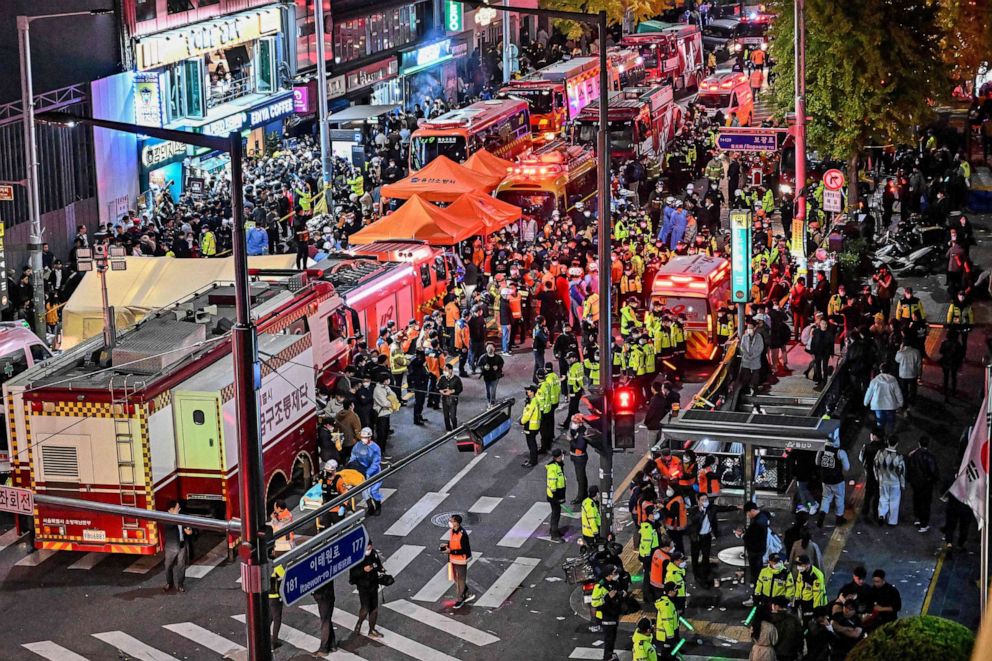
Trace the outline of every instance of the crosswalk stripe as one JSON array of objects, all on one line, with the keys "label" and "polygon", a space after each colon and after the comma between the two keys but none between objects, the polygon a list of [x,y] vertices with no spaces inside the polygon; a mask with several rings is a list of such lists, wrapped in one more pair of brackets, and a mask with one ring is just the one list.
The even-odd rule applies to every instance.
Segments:
[{"label": "crosswalk stripe", "polygon": [[[377,625],[376,630],[380,632],[383,637],[378,639],[372,639],[403,654],[422,661],[459,661],[458,659]],[[332,618],[333,622],[339,626],[352,630],[358,622],[358,618],[350,613],[336,608]],[[307,605],[302,608],[314,615],[319,615],[316,605]]]},{"label": "crosswalk stripe", "polygon": [[88,661],[87,659],[51,641],[42,641],[38,642],[25,644],[21,646],[35,654],[50,661]]},{"label": "crosswalk stripe", "polygon": [[390,497],[396,493],[397,489],[393,488],[382,487],[379,491],[382,497],[382,502],[384,502],[390,498]]},{"label": "crosswalk stripe", "polygon": [[[441,568],[412,598],[417,601],[434,602],[440,600],[453,584],[448,577],[448,567],[446,562]],[[473,551],[473,557],[470,561],[468,566],[471,567],[478,559],[482,557],[482,554]]]},{"label": "crosswalk stripe", "polygon": [[446,494],[450,492],[464,476],[468,474],[487,454],[483,452],[476,456],[448,481],[440,490],[440,492]]},{"label": "crosswalk stripe", "polygon": [[15,566],[24,567],[34,567],[39,565],[56,555],[57,551],[45,549],[41,549],[33,552],[23,558],[16,563]]},{"label": "crosswalk stripe", "polygon": [[78,560],[69,566],[68,569],[73,570],[91,570],[98,564],[107,558],[110,555],[106,553],[94,553],[86,553]]},{"label": "crosswalk stripe", "polygon": [[385,607],[433,628],[449,634],[478,646],[483,646],[497,642],[499,638],[487,632],[475,628],[456,620],[403,599],[399,599],[384,604]]},{"label": "crosswalk stripe", "polygon": [[[298,649],[309,651],[313,651],[319,648],[320,644],[320,639],[293,627],[283,624],[280,629],[279,639]],[[321,657],[337,661],[363,661],[361,657],[346,651],[340,649],[336,652],[328,654]],[[244,615],[231,616],[238,621],[244,623],[246,619]],[[314,613],[319,615],[316,606],[312,606]]]},{"label": "crosswalk stripe", "polygon": [[101,633],[91,634],[96,638],[116,648],[122,652],[141,661],[179,661],[174,657],[151,647],[131,636],[121,631],[112,631]]},{"label": "crosswalk stripe", "polygon": [[15,528],[12,528],[0,536],[0,551],[14,544],[21,537]]},{"label": "crosswalk stripe", "polygon": [[502,497],[481,496],[468,510],[469,513],[486,514],[492,513],[503,499]]},{"label": "crosswalk stripe", "polygon": [[163,625],[164,628],[192,641],[203,647],[223,656],[247,651],[243,645],[239,644],[191,622],[183,622],[174,624]]},{"label": "crosswalk stripe", "polygon": [[576,647],[571,653],[568,658],[571,659],[589,659],[598,660],[603,658],[603,652],[601,649],[585,647]]},{"label": "crosswalk stripe", "polygon": [[427,492],[394,523],[384,534],[403,537],[409,534],[442,502],[447,498],[448,493],[432,492]]},{"label": "crosswalk stripe", "polygon": [[194,578],[198,579],[203,578],[211,571],[222,563],[227,558],[227,542],[226,539],[220,542],[208,551],[206,555],[201,558],[187,568],[186,575],[189,578]]},{"label": "crosswalk stripe", "polygon": [[143,574],[147,573],[165,559],[161,553],[154,555],[150,555],[142,556],[125,568],[123,573]]},{"label": "crosswalk stripe", "polygon": [[549,503],[541,501],[534,503],[531,507],[514,525],[496,545],[500,546],[520,548],[535,531],[540,527],[551,512],[551,507]]},{"label": "crosswalk stripe", "polygon": [[476,602],[476,606],[483,608],[498,608],[519,586],[539,563],[540,559],[525,557],[517,557],[511,564]]}]

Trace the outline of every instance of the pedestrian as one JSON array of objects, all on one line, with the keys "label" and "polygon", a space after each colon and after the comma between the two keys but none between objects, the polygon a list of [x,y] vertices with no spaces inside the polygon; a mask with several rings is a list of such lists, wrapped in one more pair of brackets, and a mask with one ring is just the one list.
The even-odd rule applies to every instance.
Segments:
[{"label": "pedestrian", "polygon": [[392,413],[399,408],[399,400],[395,395],[389,384],[391,379],[389,374],[385,373],[380,375],[379,382],[373,391],[373,412],[375,416],[375,438],[380,450],[384,453],[386,449],[388,437],[391,433],[390,426],[390,418]]},{"label": "pedestrian", "polygon": [[815,567],[823,569],[823,559],[821,550],[819,546],[816,542],[812,541],[810,529],[805,525],[799,532],[799,537],[791,544],[788,559],[791,565],[795,566],[797,558],[803,555],[808,555]]},{"label": "pedestrian", "polygon": [[528,459],[521,466],[527,468],[536,466],[538,458],[537,436],[539,432],[541,422],[540,403],[537,397],[537,386],[529,385],[525,389],[525,400],[520,422],[525,434],[525,439],[528,450]]},{"label": "pedestrian", "polygon": [[413,425],[423,426],[427,421],[423,414],[424,408],[427,398],[429,382],[429,376],[426,364],[426,355],[423,350],[417,349],[414,354],[414,358],[409,363],[407,371],[407,384],[409,389],[414,391]]},{"label": "pedestrian", "polygon": [[498,382],[502,378],[503,374],[504,361],[502,356],[496,354],[495,347],[492,343],[486,344],[486,351],[477,363],[482,375],[486,391],[486,396],[489,407],[495,407]]},{"label": "pedestrian", "polygon": [[539,371],[544,369],[545,361],[545,354],[549,339],[549,332],[543,316],[539,315],[535,318],[534,327],[532,331],[532,350],[534,362],[532,380],[537,380]]},{"label": "pedestrian", "polygon": [[599,507],[599,488],[595,485],[588,488],[587,497],[581,502],[581,524],[583,539],[587,548],[594,549],[598,545],[601,529],[601,515]]},{"label": "pedestrian", "polygon": [[274,548],[277,553],[284,553],[290,551],[295,545],[295,533],[290,533],[287,535],[279,535],[278,531],[282,528],[292,523],[293,519],[292,513],[284,499],[277,499],[274,504],[269,523],[272,529],[273,538],[275,539]]},{"label": "pedestrian", "polygon": [[965,357],[964,348],[958,338],[958,331],[949,329],[946,337],[940,346],[938,361],[943,371],[943,382],[942,391],[944,395],[944,403],[949,402],[949,394],[957,395],[957,378]]},{"label": "pedestrian", "polygon": [[338,651],[332,619],[335,603],[334,581],[330,581],[314,591],[312,595],[317,604],[321,627],[320,632],[320,644],[314,655],[324,655]]},{"label": "pedestrian", "polygon": [[797,617],[789,611],[789,598],[783,595],[773,598],[770,603],[770,612],[769,621],[776,628],[778,641],[774,645],[776,661],[797,661],[803,650],[804,634],[803,626]]},{"label": "pedestrian", "polygon": [[743,540],[749,573],[748,579],[753,592],[759,574],[762,568],[767,547],[770,518],[769,512],[760,509],[754,501],[748,501],[743,508],[747,520],[747,524],[741,535]]},{"label": "pedestrian", "polygon": [[[165,540],[165,565],[166,585],[162,588],[167,593],[175,587],[181,594],[186,592],[185,586],[186,570],[190,560],[192,543],[195,537],[195,532],[192,528],[178,524],[169,524],[166,529]],[[171,514],[177,515],[181,513],[180,503],[174,500],[168,504],[167,511]]]},{"label": "pedestrian", "polygon": [[[584,368],[582,363],[579,359],[578,353],[574,351],[570,351],[565,360],[565,367],[561,374],[566,378],[566,382],[568,397],[568,414],[562,426],[568,427],[571,421],[579,412],[579,408],[584,391]],[[564,337],[564,334],[559,337]]]},{"label": "pedestrian", "polygon": [[891,434],[895,430],[896,416],[896,411],[902,407],[904,401],[897,378],[890,373],[891,369],[885,362],[879,368],[879,372],[871,381],[864,395],[863,404],[874,412],[877,425],[887,434]]},{"label": "pedestrian", "polygon": [[467,360],[473,374],[478,373],[478,361],[486,353],[486,341],[487,327],[483,309],[481,305],[476,308],[467,322],[469,333],[469,347]]},{"label": "pedestrian", "polygon": [[898,366],[898,378],[903,398],[903,411],[908,411],[910,406],[916,401],[918,381],[922,373],[922,359],[920,350],[907,343],[905,338],[895,356],[895,361]]},{"label": "pedestrian", "polygon": [[[361,441],[353,449],[349,467],[359,471],[367,480],[382,471],[382,453],[377,444],[373,443],[372,429],[362,428],[360,435]],[[381,512],[381,482],[375,484],[363,493],[370,516],[378,516]]]},{"label": "pedestrian", "polygon": [[821,317],[812,332],[809,349],[813,359],[813,379],[816,383],[814,389],[819,390],[823,388],[828,377],[829,362],[834,353],[835,335],[834,329],[825,317]]},{"label": "pedestrian", "polygon": [[879,485],[874,469],[874,461],[878,453],[884,451],[885,446],[883,429],[876,426],[871,429],[868,440],[861,448],[859,457],[865,476],[865,491],[862,509],[862,513],[868,521],[875,522],[879,495]]},{"label": "pedestrian", "polygon": [[[946,492],[947,502],[945,510],[945,523],[941,530],[944,534],[945,555],[951,558],[953,549],[965,553],[967,540],[974,517],[971,508],[960,500],[952,492]],[[957,546],[954,545],[955,532],[957,535]]]},{"label": "pedestrian", "polygon": [[550,526],[550,539],[554,542],[562,542],[563,538],[559,528],[559,523],[561,515],[561,506],[566,497],[566,478],[562,467],[563,463],[563,453],[558,447],[552,451],[552,457],[546,466],[546,495],[551,507]]},{"label": "pedestrian", "polygon": [[450,363],[446,363],[443,368],[442,375],[438,382],[438,390],[441,396],[441,402],[445,428],[446,431],[452,431],[458,427],[457,409],[460,396],[463,390],[463,385],[460,377],[454,374],[454,368]]},{"label": "pedestrian", "polygon": [[442,545],[440,550],[448,555],[449,580],[454,582],[456,590],[456,600],[453,606],[456,609],[460,608],[468,601],[474,598],[474,595],[470,595],[467,585],[467,569],[472,557],[468,532],[462,526],[462,516],[454,513],[449,519],[450,536],[448,542]]},{"label": "pedestrian", "polygon": [[575,476],[577,488],[576,496],[569,502],[573,505],[580,505],[589,490],[586,470],[588,462],[588,446],[586,434],[587,430],[581,414],[572,415],[569,427],[569,453]]},{"label": "pedestrian", "polygon": [[891,526],[898,525],[899,511],[902,491],[905,487],[906,468],[904,458],[898,451],[898,439],[894,436],[887,438],[885,450],[877,454],[874,464],[874,468],[879,485],[880,493],[878,511],[878,521],[880,525],[887,523]]},{"label": "pedestrian", "polygon": [[749,661],[776,661],[775,646],[778,642],[778,631],[770,620],[768,608],[761,607],[757,609],[751,624],[751,638],[753,643],[748,657]]},{"label": "pedestrian", "polygon": [[842,592],[837,601],[832,605],[831,626],[834,637],[832,644],[832,651],[835,658],[844,659],[865,634],[864,628],[858,613],[858,600],[847,595]]},{"label": "pedestrian", "polygon": [[871,615],[864,619],[864,626],[868,633],[888,623],[896,621],[902,606],[901,594],[896,586],[887,582],[885,569],[876,569],[872,575],[872,585],[869,591],[869,597],[871,606]]},{"label": "pedestrian", "polygon": [[817,521],[818,527],[823,527],[825,518],[831,509],[831,505],[835,505],[835,525],[842,525],[847,522],[844,517],[845,511],[845,475],[850,469],[850,464],[846,451],[839,447],[839,440],[835,440],[832,444],[825,445],[816,455],[816,464],[819,468],[822,487],[822,496]]},{"label": "pedestrian", "polygon": [[744,390],[744,394],[753,394],[760,385],[761,377],[762,357],[764,353],[764,342],[761,335],[756,332],[756,323],[752,317],[746,323],[744,336],[740,339],[739,352],[741,357],[740,374],[741,385]]},{"label": "pedestrian", "polygon": [[918,441],[918,447],[911,451],[906,460],[906,477],[913,491],[912,500],[914,519],[914,524],[920,533],[924,533],[929,530],[930,524],[932,499],[934,485],[938,483],[939,473],[937,460],[929,448],[930,439],[924,435]]},{"label": "pedestrian", "polygon": [[374,548],[370,538],[365,551],[365,557],[357,564],[351,568],[349,575],[349,583],[357,588],[360,602],[360,609],[354,631],[356,635],[361,634],[361,625],[368,619],[368,631],[367,636],[371,638],[382,638],[382,634],[376,629],[378,614],[379,580],[386,573],[378,553]]}]

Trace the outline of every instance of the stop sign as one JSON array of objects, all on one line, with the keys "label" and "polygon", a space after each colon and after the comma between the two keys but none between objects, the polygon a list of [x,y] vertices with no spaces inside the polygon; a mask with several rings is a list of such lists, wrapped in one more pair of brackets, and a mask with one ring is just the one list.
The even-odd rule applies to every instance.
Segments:
[{"label": "stop sign", "polygon": [[839,169],[830,169],[825,172],[822,179],[824,186],[829,190],[835,191],[840,190],[845,186],[845,176]]}]

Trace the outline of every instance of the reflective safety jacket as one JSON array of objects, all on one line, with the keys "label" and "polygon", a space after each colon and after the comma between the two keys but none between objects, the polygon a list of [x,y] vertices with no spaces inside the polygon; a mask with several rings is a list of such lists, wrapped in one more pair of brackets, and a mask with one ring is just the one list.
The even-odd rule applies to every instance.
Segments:
[{"label": "reflective safety jacket", "polygon": [[792,573],[784,564],[775,569],[766,566],[759,572],[754,593],[756,597],[769,599],[777,597],[784,596],[791,600],[795,594],[795,587]]},{"label": "reflective safety jacket", "polygon": [[656,370],[656,352],[652,342],[647,342],[640,347],[644,355],[645,370],[647,374],[653,374]]},{"label": "reflective safety jacket", "polygon": [[570,395],[578,394],[583,389],[584,383],[584,377],[583,364],[577,361],[569,366],[567,374],[567,383]]},{"label": "reflective safety jacket", "polygon": [[591,498],[586,497],[582,502],[581,509],[581,521],[582,533],[584,537],[593,537],[599,534],[601,523],[601,516],[599,508],[596,502]]},{"label": "reflective safety jacket", "polygon": [[633,661],[657,661],[658,657],[654,642],[650,633],[645,634],[635,630],[632,639],[632,657]]},{"label": "reflective safety jacket", "polygon": [[640,345],[632,345],[629,350],[628,367],[629,371],[637,376],[641,376],[646,373],[644,353]]},{"label": "reflective safety jacket", "polygon": [[561,466],[555,461],[551,461],[546,465],[547,479],[547,496],[549,500],[563,500],[566,486],[566,481],[564,472]]},{"label": "reflective safety jacket", "polygon": [[621,334],[625,335],[629,334],[632,328],[641,326],[632,307],[625,305],[620,308],[621,324]]},{"label": "reflective safety jacket", "polygon": [[918,313],[920,320],[926,320],[925,311],[921,302],[917,297],[913,296],[909,298],[900,298],[896,306],[896,318],[902,320],[909,320],[914,318],[914,313]]},{"label": "reflective safety jacket", "polygon": [[974,323],[974,315],[971,305],[960,306],[957,302],[952,302],[948,309],[946,320],[947,325],[962,326],[972,326]]},{"label": "reflective safety jacket", "polygon": [[640,524],[639,533],[638,555],[642,560],[651,556],[653,552],[660,544],[657,530],[652,523],[646,521]]},{"label": "reflective safety jacket", "polygon": [[685,577],[686,569],[673,562],[667,564],[665,579],[666,584],[670,582],[676,584],[677,588],[677,596],[682,597],[686,595]]},{"label": "reflective safety jacket", "polygon": [[540,429],[541,417],[540,415],[539,404],[535,395],[532,399],[525,403],[520,421],[524,429],[530,431],[535,431]]},{"label": "reflective safety jacket", "polygon": [[561,398],[561,381],[558,375],[553,372],[551,372],[545,376],[545,382],[548,388],[547,394],[549,403],[552,407],[557,406]]},{"label": "reflective safety jacket", "polygon": [[822,571],[814,566],[811,566],[809,571],[811,575],[808,580],[803,573],[799,573],[795,579],[794,586],[794,593],[796,601],[807,603],[812,603],[813,607],[823,606],[827,604],[827,600],[825,588],[825,581]]},{"label": "reflective safety jacket", "polygon": [[656,640],[663,643],[673,639],[677,636],[679,627],[678,616],[678,612],[673,601],[667,595],[663,595],[654,603],[657,611],[657,617],[655,635]]},{"label": "reflective safety jacket", "polygon": [[588,358],[584,360],[583,366],[585,370],[591,386],[592,387],[598,386],[600,381],[600,368],[599,361],[594,361]]}]

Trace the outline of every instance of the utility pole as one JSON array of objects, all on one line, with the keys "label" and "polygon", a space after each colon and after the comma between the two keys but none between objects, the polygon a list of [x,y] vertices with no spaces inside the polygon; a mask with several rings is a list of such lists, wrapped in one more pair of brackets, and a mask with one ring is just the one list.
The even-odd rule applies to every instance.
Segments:
[{"label": "utility pole", "polygon": [[799,258],[801,267],[805,267],[806,257],[806,120],[805,94],[806,90],[805,61],[806,54],[805,41],[805,0],[794,0],[794,40],[795,78],[794,82],[795,94],[795,194],[796,210],[793,224],[792,235],[800,238],[794,242],[793,251]]},{"label": "utility pole", "polygon": [[327,88],[328,80],[326,59],[325,34],[325,22],[323,6],[323,0],[314,0],[315,33],[317,50],[318,113],[320,150],[322,168],[323,192],[328,211],[332,212],[333,204],[331,199],[333,188],[333,159],[331,151],[327,118],[328,108],[328,92]]},{"label": "utility pole", "polygon": [[[503,75],[503,83],[506,84],[510,82],[513,57],[511,57],[511,28],[510,23],[512,15],[510,12],[504,10],[502,18],[502,36],[503,46],[502,53]],[[503,5],[508,6],[510,0],[503,0]]]},{"label": "utility pole", "polygon": [[608,114],[610,93],[606,49],[607,27],[607,13],[600,10],[597,19],[599,42],[599,124],[597,137],[599,182],[597,220],[599,279],[599,315],[598,336],[601,389],[603,397],[603,409],[601,418],[602,450],[600,457],[600,481],[602,529],[611,532],[613,521],[613,451],[612,432],[612,349],[611,287],[610,270],[612,248],[611,244],[610,161],[610,148]]}]

